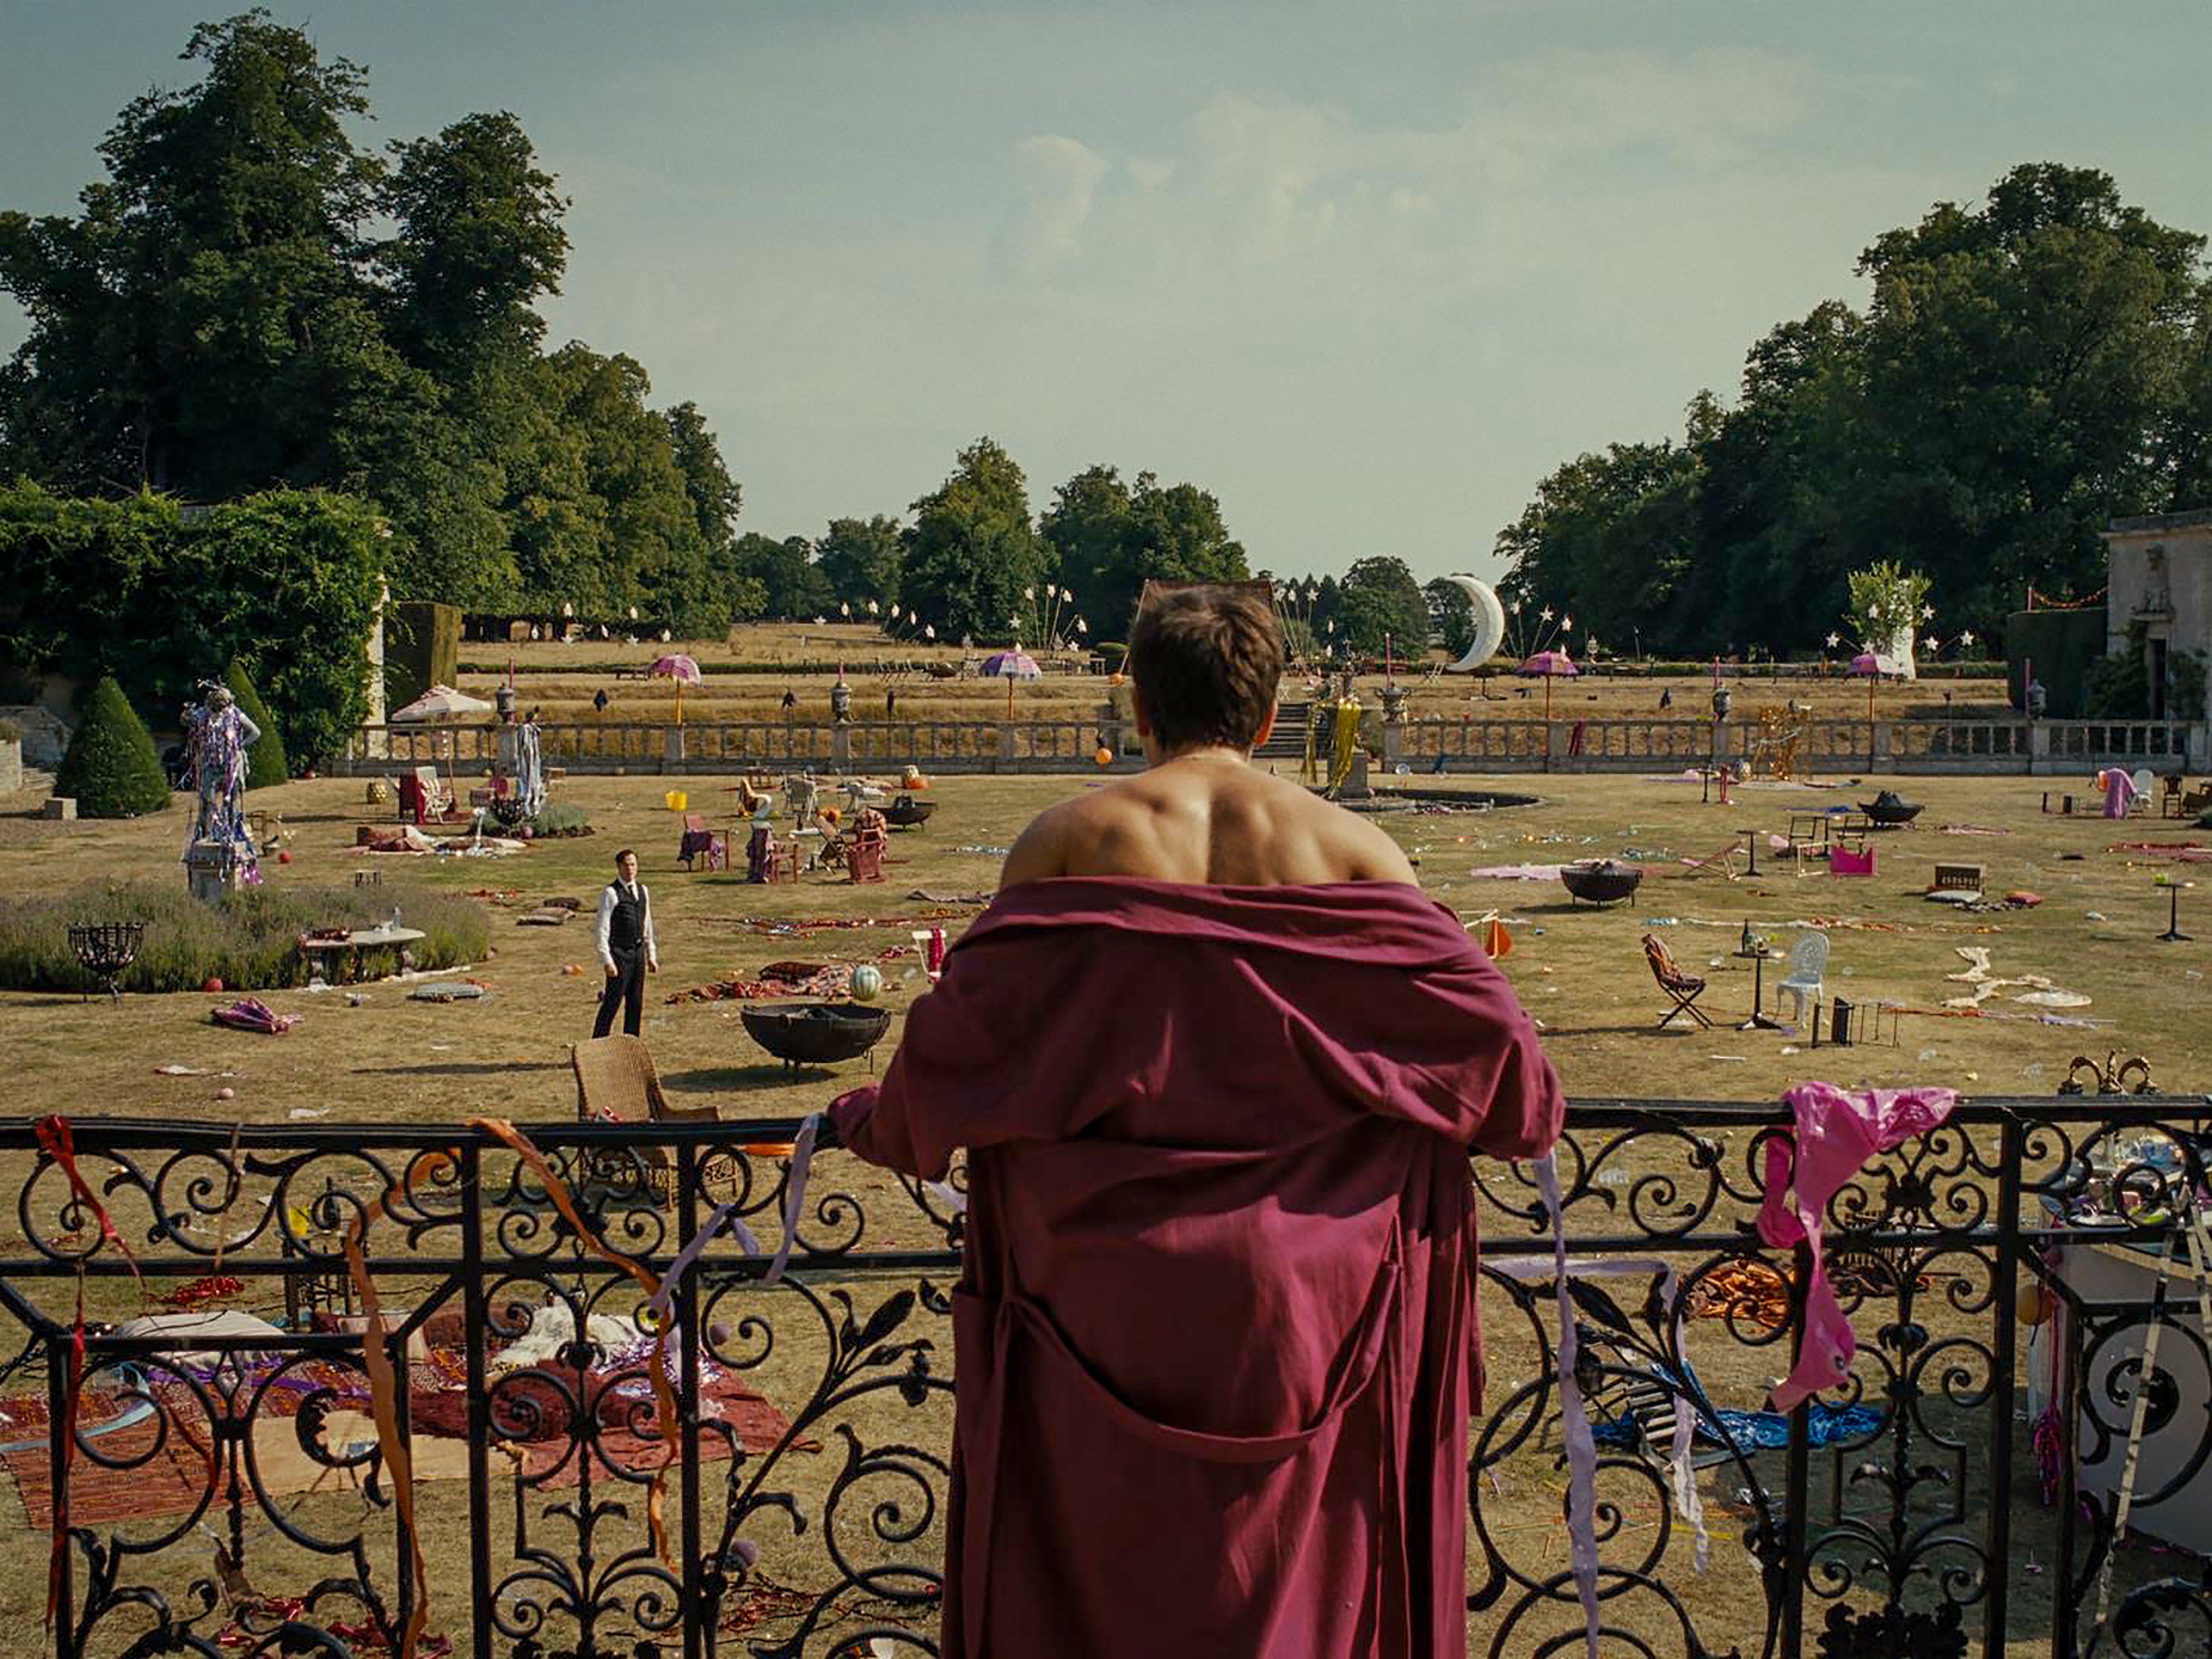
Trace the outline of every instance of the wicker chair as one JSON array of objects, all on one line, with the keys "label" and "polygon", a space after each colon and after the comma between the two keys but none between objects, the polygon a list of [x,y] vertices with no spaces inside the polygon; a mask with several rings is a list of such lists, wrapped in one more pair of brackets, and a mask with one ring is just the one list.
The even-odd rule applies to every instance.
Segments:
[{"label": "wicker chair", "polygon": [[[576,1080],[579,1121],[623,1123],[720,1121],[719,1113],[714,1106],[679,1107],[670,1103],[646,1044],[638,1037],[619,1034],[579,1042],[572,1048],[572,1069]],[[676,1170],[673,1157],[665,1146],[639,1147],[635,1167],[617,1153],[595,1158],[593,1174],[604,1181],[620,1184],[629,1177],[633,1167],[649,1189],[665,1202],[673,1197]],[[724,1176],[734,1181],[737,1171],[729,1154],[712,1152],[701,1163],[701,1187]]]}]

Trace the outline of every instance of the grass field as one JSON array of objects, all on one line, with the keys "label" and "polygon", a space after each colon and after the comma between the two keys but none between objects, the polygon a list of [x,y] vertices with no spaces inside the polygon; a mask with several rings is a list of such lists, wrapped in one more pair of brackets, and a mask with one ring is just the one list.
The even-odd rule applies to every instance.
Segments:
[{"label": "grass field", "polygon": [[[1495,912],[1514,941],[1500,964],[1545,1030],[1547,1046],[1572,1094],[1764,1100],[1808,1076],[1848,1084],[1944,1083],[1973,1094],[2049,1093],[2078,1055],[2146,1054],[2169,1092],[2212,1090],[2212,1023],[2203,1019],[2212,921],[2194,913],[2206,890],[2183,890],[2181,922],[2199,941],[2163,945],[2168,897],[2154,878],[2197,868],[2118,842],[2212,841],[2175,823],[2041,814],[2041,778],[1936,778],[1750,787],[1727,808],[1700,805],[1698,786],[1657,777],[1453,779],[1540,795],[1538,805],[1492,811],[1391,811],[1376,819],[1416,858],[1425,889],[1473,925]],[[550,930],[514,921],[546,896],[592,900],[618,847],[636,846],[659,911],[662,971],[652,986],[644,1033],[673,1095],[738,1115],[801,1113],[868,1077],[868,1063],[789,1075],[750,1042],[732,1002],[663,1002],[665,995],[787,957],[856,963],[911,944],[911,929],[935,921],[954,935],[981,908],[975,896],[943,905],[912,893],[981,896],[994,887],[1001,851],[1036,811],[1092,779],[960,777],[936,781],[927,828],[893,836],[883,884],[856,888],[825,874],[771,888],[673,866],[678,825],[660,799],[672,787],[720,818],[731,795],[717,779],[572,778],[556,796],[587,811],[598,833],[501,859],[378,860],[349,851],[356,824],[383,817],[353,781],[304,781],[254,796],[294,832],[292,863],[268,867],[276,884],[340,884],[365,866],[456,895],[488,894],[494,952],[471,972],[490,993],[477,1003],[418,1004],[390,982],[343,993],[270,992],[265,1000],[302,1022],[282,1038],[241,1035],[208,1024],[212,997],[194,993],[85,1001],[68,994],[0,993],[0,1038],[24,1113],[443,1124],[477,1112],[546,1122],[574,1114],[565,1045],[587,1033],[597,988],[587,918]],[[0,891],[49,890],[177,870],[182,809],[135,823],[58,824],[35,818],[31,793],[0,800]],[[1751,1012],[1752,965],[1731,955],[1746,921],[1784,948],[1800,924],[1830,932],[1829,993],[1905,1009],[1893,1041],[1813,1052],[1806,1035],[1732,1029]],[[1914,829],[1875,838],[1876,874],[1847,880],[1761,854],[1756,878],[1691,871],[1683,861],[1887,785],[1926,806]],[[1599,855],[1631,858],[1650,870],[1635,901],[1604,911],[1573,905],[1556,880],[1498,880],[1477,871]],[[1638,942],[1646,930],[1665,938],[1684,968],[1711,981],[1702,1005],[1723,1021],[1711,1031],[1655,1029],[1665,1008]],[[19,1633],[36,1624],[46,1547],[9,1493],[0,1507],[15,1523],[0,1550],[0,1603]],[[1534,1461],[1503,1476],[1487,1503],[1535,1549],[1556,1522],[1557,1482]],[[1936,861],[1981,863],[1989,893],[2039,893],[2037,908],[1956,912],[1923,897]],[[1986,951],[1996,977],[2040,976],[2087,1001],[2056,1009],[2016,1001],[2031,987],[2008,987],[1970,1016],[1943,1003],[1967,994],[1966,951]],[[1685,1594],[1708,1631],[1727,1629],[1730,1598],[1759,1597],[1749,1568],[1732,1558]],[[424,1530],[434,1561],[458,1563],[469,1520],[449,1486],[425,1488]],[[757,1379],[767,1395],[803,1387],[823,1356],[796,1341]],[[1492,1374],[1509,1382],[1535,1362],[1510,1320],[1493,1320]],[[1741,1353],[1706,1373],[1708,1385],[1755,1395],[1769,1355]],[[910,954],[883,963],[895,1025],[899,1015],[925,988]],[[359,1516],[358,1498],[302,1499],[304,1517]],[[2016,1588],[2024,1653],[2035,1598]],[[459,1601],[446,1600],[436,1626],[458,1634]],[[932,1431],[901,1414],[896,1432],[925,1440]],[[867,926],[805,933],[805,924],[863,920]],[[2020,1547],[2049,1549],[2025,1519]],[[0,1637],[0,1652],[40,1648]]]}]

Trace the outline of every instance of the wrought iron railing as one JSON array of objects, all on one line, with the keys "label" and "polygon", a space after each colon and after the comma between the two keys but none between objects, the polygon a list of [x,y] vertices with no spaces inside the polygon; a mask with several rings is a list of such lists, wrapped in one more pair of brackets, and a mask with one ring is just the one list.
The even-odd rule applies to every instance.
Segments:
[{"label": "wrought iron railing", "polygon": [[[963,1227],[954,1189],[896,1180],[832,1150],[816,1157],[781,1282],[767,1283],[788,1194],[793,1121],[527,1128],[579,1206],[580,1234],[526,1159],[489,1131],[311,1123],[259,1127],[86,1119],[70,1127],[94,1211],[25,1122],[0,1127],[16,1204],[0,1254],[0,1303],[28,1333],[1,1450],[31,1521],[6,1544],[4,1583],[43,1584],[52,1516],[64,1516],[54,1626],[15,1651],[342,1656],[389,1649],[422,1612],[425,1651],[510,1656],[762,1654],[791,1659],[934,1652],[955,1381],[948,1301]],[[2212,1601],[2201,1564],[2114,1541],[2118,1465],[2144,1400],[2131,1531],[2203,1548],[2200,1472],[2212,1449],[2212,1351],[2187,1258],[2168,1228],[2206,1187],[2207,1100],[2090,1097],[1966,1102],[1942,1127],[1875,1161],[1828,1206],[1827,1262],[1861,1342],[1849,1384],[1785,1418],[1757,1413],[1797,1343],[1808,1258],[1763,1247],[1752,1230],[1781,1112],[1769,1105],[1581,1100],[1559,1155],[1582,1340],[1578,1376],[1599,1424],[1600,1606],[1607,1656],[1995,1654],[2172,1656],[2212,1648]],[[1583,1621],[1565,1547],[1552,1249],[1531,1170],[1478,1159],[1486,1391],[1470,1426],[1469,1654],[1578,1653]],[[356,1334],[364,1283],[392,1318],[392,1422],[381,1436]],[[147,1308],[207,1301],[268,1320],[239,1328],[126,1323]],[[1711,1558],[1704,1571],[1674,1483],[1684,1418]],[[410,1524],[380,1442],[412,1449],[411,1531],[423,1544],[427,1608],[408,1570]],[[720,1205],[748,1227],[678,1261]],[[649,1378],[657,1363],[671,1383],[672,1447]],[[343,1238],[366,1216],[360,1273],[348,1271]],[[638,1317],[665,1280],[667,1320]]]}]

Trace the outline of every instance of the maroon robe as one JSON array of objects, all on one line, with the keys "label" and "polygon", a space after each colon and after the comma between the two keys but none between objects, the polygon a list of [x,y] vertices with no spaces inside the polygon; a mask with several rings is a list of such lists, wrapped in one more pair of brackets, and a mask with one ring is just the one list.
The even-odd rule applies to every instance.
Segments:
[{"label": "maroon robe", "polygon": [[1527,1158],[1552,1145],[1564,1117],[1559,1085],[1510,988],[1449,913],[1401,884],[1237,888],[1079,877],[1026,883],[1003,892],[949,955],[943,984],[915,1002],[884,1079],[839,1099],[831,1115],[844,1143],[866,1160],[930,1178],[967,1147],[969,1210],[964,1277],[955,1296],[957,1401],[943,1636],[946,1659],[1453,1655],[1464,1651],[1468,1419],[1475,1369],[1475,1215],[1466,1149]]}]

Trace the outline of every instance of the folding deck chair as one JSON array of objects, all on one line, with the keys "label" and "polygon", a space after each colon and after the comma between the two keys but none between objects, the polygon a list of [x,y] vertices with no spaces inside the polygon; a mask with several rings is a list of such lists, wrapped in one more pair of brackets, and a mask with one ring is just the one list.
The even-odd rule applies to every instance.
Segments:
[{"label": "folding deck chair", "polygon": [[1741,849],[1741,844],[1740,841],[1732,841],[1714,854],[1702,859],[1686,858],[1682,860],[1686,867],[1682,872],[1686,875],[1705,871],[1716,871],[1731,880],[1737,878],[1733,862],[1735,854]]},{"label": "folding deck chair", "polygon": [[1699,1028],[1711,1029],[1715,1022],[1694,1005],[1707,988],[1704,978],[1686,974],[1677,966],[1666,945],[1655,934],[1646,933],[1641,941],[1656,982],[1672,999],[1673,1008],[1659,1023],[1659,1029],[1665,1029],[1675,1018],[1686,1013]]}]

